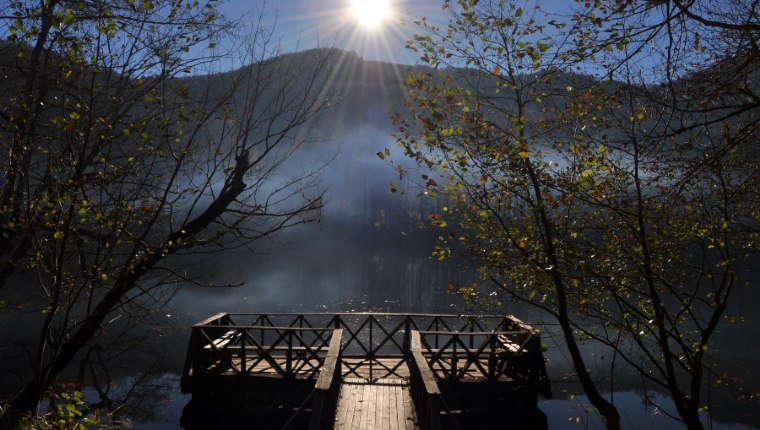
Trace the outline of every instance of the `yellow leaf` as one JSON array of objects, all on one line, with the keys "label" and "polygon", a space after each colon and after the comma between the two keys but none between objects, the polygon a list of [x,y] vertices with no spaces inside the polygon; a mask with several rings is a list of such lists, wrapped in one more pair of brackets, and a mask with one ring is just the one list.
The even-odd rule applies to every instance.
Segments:
[{"label": "yellow leaf", "polygon": [[519,157],[525,159],[529,158],[529,152],[527,151],[522,151],[518,153]]},{"label": "yellow leaf", "polygon": [[76,120],[80,118],[81,116],[79,112],[73,111],[75,112],[71,112],[69,115],[71,119]]},{"label": "yellow leaf", "polygon": [[57,240],[59,240],[63,239],[64,235],[64,232],[62,231],[57,231],[53,234],[53,238]]}]

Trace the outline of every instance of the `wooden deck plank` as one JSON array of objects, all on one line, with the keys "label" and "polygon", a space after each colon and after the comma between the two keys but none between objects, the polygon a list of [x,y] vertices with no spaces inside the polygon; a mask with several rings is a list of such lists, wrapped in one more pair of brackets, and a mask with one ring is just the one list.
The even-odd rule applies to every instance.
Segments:
[{"label": "wooden deck plank", "polygon": [[336,414],[335,429],[346,430],[418,430],[414,420],[414,413],[410,397],[408,383],[401,379],[393,379],[381,380],[373,384],[368,384],[363,378],[346,378],[341,387],[341,393]]},{"label": "wooden deck plank", "polygon": [[388,427],[386,427],[390,430],[399,430],[397,417],[398,415],[397,407],[398,403],[396,400],[398,396],[399,392],[397,386],[388,386],[387,389],[389,393],[388,396],[388,406],[387,415]]},{"label": "wooden deck plank", "polygon": [[360,418],[360,424],[359,428],[362,429],[370,428],[369,425],[370,394],[370,390],[367,390],[366,387],[362,384],[361,392],[362,394],[360,402],[361,402],[359,414]]},{"label": "wooden deck plank", "polygon": [[[347,406],[345,409],[345,423],[342,428],[349,429],[357,428],[359,419],[357,416],[357,406],[359,399],[358,397],[360,393],[359,386],[355,385],[347,385],[347,395],[345,401],[347,402]],[[341,425],[336,424],[336,428]]]},{"label": "wooden deck plank", "polygon": [[390,422],[389,418],[390,400],[389,385],[381,385],[379,392],[380,392],[378,404],[378,410],[376,416],[379,422],[378,422],[376,427],[383,430],[390,430],[389,424]]},{"label": "wooden deck plank", "polygon": [[380,386],[373,386],[372,385],[373,389],[369,389],[370,385],[366,385],[365,389],[369,394],[367,419],[367,423],[366,428],[371,429],[376,429],[376,411],[378,399],[378,393]]},{"label": "wooden deck plank", "polygon": [[407,390],[402,390],[401,387],[394,387],[396,391],[395,400],[396,404],[395,417],[396,423],[396,427],[400,430],[407,430],[407,411],[405,407],[404,400],[404,392]]},{"label": "wooden deck plank", "polygon": [[336,410],[336,414],[335,423],[336,426],[341,425],[345,427],[350,428],[350,420],[352,416],[351,409],[352,404],[349,398],[352,394],[351,391],[354,387],[346,386],[346,390],[340,390],[338,402],[347,402],[347,407],[340,410]]},{"label": "wooden deck plank", "polygon": [[373,391],[375,394],[373,416],[374,424],[374,428],[380,430],[384,430],[383,427],[382,414],[384,406],[385,401],[384,397],[385,395],[384,391],[385,385],[380,385]]},{"label": "wooden deck plank", "polygon": [[404,410],[409,412],[405,413],[406,423],[406,428],[409,430],[418,430],[416,414],[415,413],[415,408],[412,399],[411,393],[409,389],[403,391],[403,396]]}]

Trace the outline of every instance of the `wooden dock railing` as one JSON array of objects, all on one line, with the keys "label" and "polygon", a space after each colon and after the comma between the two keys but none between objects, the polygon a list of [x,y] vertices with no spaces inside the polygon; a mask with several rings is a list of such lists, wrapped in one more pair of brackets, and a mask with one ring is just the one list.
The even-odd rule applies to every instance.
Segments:
[{"label": "wooden dock railing", "polygon": [[322,430],[331,429],[334,421],[340,390],[340,384],[342,380],[341,357],[342,329],[334,329],[331,339],[329,348],[314,389],[284,426],[280,430],[287,430],[301,428],[295,425],[300,415],[310,409],[309,430]]},{"label": "wooden dock railing", "polygon": [[440,430],[444,428],[442,420],[442,412],[447,413],[449,425],[445,428],[462,429],[443,400],[436,378],[429,366],[421,345],[420,332],[415,330],[411,332],[410,349],[407,360],[410,373],[410,388],[412,399],[416,410],[418,423],[420,430]]},{"label": "wooden dock railing", "polygon": [[314,430],[331,428],[341,381],[345,378],[362,379],[371,385],[385,378],[409,381],[420,429],[460,428],[458,417],[447,406],[441,391],[455,389],[460,382],[473,383],[506,384],[528,390],[526,399],[535,399],[536,393],[551,397],[538,331],[511,316],[471,316],[428,314],[358,313],[285,313],[263,314],[218,314],[193,326],[181,382],[183,392],[203,393],[207,387],[218,387],[233,381],[271,381],[273,376],[299,383],[315,380],[313,388],[300,404],[286,425]]},{"label": "wooden dock railing", "polygon": [[480,377],[495,381],[501,378],[519,379],[521,382],[539,387],[539,392],[547,398],[551,397],[545,365],[541,352],[540,338],[534,332],[519,331],[462,332],[419,331],[422,351],[432,371],[441,379],[452,380]]},{"label": "wooden dock railing", "polygon": [[239,377],[274,374],[286,378],[298,378],[307,379],[316,377],[323,367],[334,329],[327,327],[287,327],[265,326],[242,326],[233,324],[229,315],[221,315],[214,319],[210,319],[194,326],[191,335],[181,383],[184,392],[193,391],[193,385],[207,378],[228,377]]},{"label": "wooden dock railing", "polygon": [[335,414],[337,406],[342,378],[341,355],[342,333],[343,329],[334,329],[329,349],[318,379],[316,383],[309,430],[318,430],[331,428],[335,418]]}]

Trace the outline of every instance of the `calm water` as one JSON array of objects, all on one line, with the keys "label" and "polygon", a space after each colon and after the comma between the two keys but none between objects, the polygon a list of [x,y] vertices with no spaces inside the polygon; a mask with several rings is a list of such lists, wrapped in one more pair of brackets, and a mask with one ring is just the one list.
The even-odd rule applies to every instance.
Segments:
[{"label": "calm water", "polygon": [[[189,334],[190,321],[197,320],[219,310],[240,311],[336,311],[451,312],[460,309],[455,297],[429,291],[412,291],[390,288],[370,293],[354,290],[334,290],[331,297],[315,288],[314,294],[304,294],[296,302],[292,297],[293,291],[300,291],[295,285],[282,283],[277,289],[264,288],[266,284],[252,283],[248,286],[224,291],[220,294],[210,294],[206,291],[186,291],[178,295],[171,315],[164,318],[186,321],[184,333]],[[590,405],[571,376],[570,368],[563,354],[559,337],[554,335],[555,327],[534,316],[531,321],[541,326],[544,334],[542,340],[550,347],[546,353],[549,374],[552,379],[553,400],[542,400],[539,405],[548,417],[550,429],[604,429],[598,415],[588,413]],[[613,395],[627,429],[677,429],[683,427],[667,416],[675,412],[667,397],[663,393],[650,392],[649,397],[656,406],[645,399],[640,390],[640,382],[636,376],[622,371],[615,377],[618,390]],[[136,429],[178,429],[182,410],[191,397],[180,393],[177,374],[169,372],[151,381],[149,385],[153,388],[147,405],[139,405],[131,423]],[[748,402],[737,402],[731,393],[715,392],[713,396],[713,407],[716,412],[708,428],[724,430],[732,429],[743,430],[759,429],[756,405]],[[751,376],[755,374],[753,365],[742,369],[747,363],[754,363],[756,355],[752,354],[729,369],[740,374],[744,371]],[[586,354],[591,357],[590,363],[604,367],[603,351],[586,350]],[[286,279],[300,276],[295,268],[278,275]],[[120,381],[126,388],[131,378],[125,378]],[[353,295],[347,299],[337,299],[340,294]],[[260,276],[271,280],[274,275],[264,273]],[[309,277],[319,284],[319,276]],[[747,343],[735,345],[747,348]],[[148,418],[139,418],[141,413]],[[180,337],[183,331],[180,323]]]}]

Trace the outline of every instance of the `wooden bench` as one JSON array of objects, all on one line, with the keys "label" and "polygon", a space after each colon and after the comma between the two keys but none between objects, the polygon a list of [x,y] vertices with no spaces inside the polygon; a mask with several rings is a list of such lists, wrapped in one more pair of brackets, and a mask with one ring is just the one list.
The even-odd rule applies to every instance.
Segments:
[{"label": "wooden bench", "polygon": [[224,348],[235,340],[240,337],[240,332],[236,330],[229,330],[220,337],[213,339],[211,343],[204,346],[204,349],[209,350],[220,350]]},{"label": "wooden bench", "polygon": [[518,343],[514,342],[505,336],[500,334],[496,336],[498,341],[495,351],[492,352],[498,356],[504,356],[508,355],[511,357],[526,352]]}]

